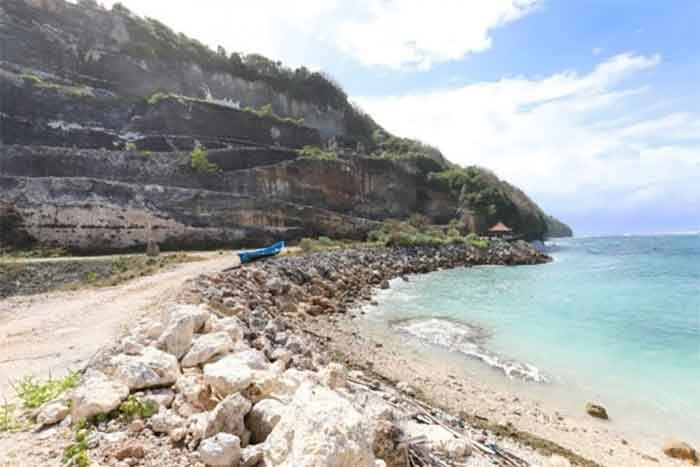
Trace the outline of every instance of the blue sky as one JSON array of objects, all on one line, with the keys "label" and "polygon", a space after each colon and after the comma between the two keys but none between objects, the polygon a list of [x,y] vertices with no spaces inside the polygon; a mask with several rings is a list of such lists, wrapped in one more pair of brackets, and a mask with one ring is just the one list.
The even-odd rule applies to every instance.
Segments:
[{"label": "blue sky", "polygon": [[549,212],[563,219],[581,233],[609,233],[700,230],[700,0],[445,0],[429,3],[418,0],[311,0],[284,2],[278,0],[173,2],[169,0],[123,0],[128,7],[139,14],[155,17],[213,47],[220,44],[230,51],[259,52],[294,66],[302,64],[327,71],[342,83],[350,96],[390,131],[438,146],[454,163],[483,165],[526,191]]}]

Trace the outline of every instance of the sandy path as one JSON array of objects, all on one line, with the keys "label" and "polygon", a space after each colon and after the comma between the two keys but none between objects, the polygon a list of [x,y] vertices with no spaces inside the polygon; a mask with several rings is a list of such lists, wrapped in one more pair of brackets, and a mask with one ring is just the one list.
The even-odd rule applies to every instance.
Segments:
[{"label": "sandy path", "polygon": [[205,261],[181,264],[165,272],[137,279],[115,287],[64,292],[55,292],[33,296],[17,297],[0,300],[0,401],[12,395],[11,383],[27,375],[46,377],[50,375],[63,375],[70,369],[79,368],[103,346],[113,342],[123,328],[129,326],[134,319],[151,309],[156,309],[175,298],[185,281],[204,273],[212,272],[232,266],[238,262],[237,257],[230,254],[205,253]]}]

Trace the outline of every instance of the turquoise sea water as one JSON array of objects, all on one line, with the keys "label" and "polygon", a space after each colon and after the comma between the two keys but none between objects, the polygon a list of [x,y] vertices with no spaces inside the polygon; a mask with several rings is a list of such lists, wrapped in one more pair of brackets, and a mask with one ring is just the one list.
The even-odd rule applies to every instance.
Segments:
[{"label": "turquoise sea water", "polygon": [[515,268],[497,267],[464,268],[413,277],[410,282],[394,281],[391,290],[380,293],[378,308],[371,313],[371,318],[390,324],[396,331],[467,356],[475,365],[499,373],[504,381],[536,388],[541,397],[565,395],[582,402],[594,400],[610,407],[613,417],[652,433],[659,431],[700,441],[700,235],[682,236],[609,237],[558,240],[550,253],[556,260],[548,265]]}]

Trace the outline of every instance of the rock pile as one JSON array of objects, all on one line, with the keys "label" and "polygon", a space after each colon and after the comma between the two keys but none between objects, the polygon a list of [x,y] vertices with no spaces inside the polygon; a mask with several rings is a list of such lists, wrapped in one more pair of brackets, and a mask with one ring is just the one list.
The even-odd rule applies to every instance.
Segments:
[{"label": "rock pile", "polygon": [[[468,247],[378,250],[353,250],[281,259],[197,279],[194,289],[208,304],[180,304],[166,308],[158,319],[144,319],[134,327],[115,352],[89,367],[78,387],[60,399],[49,402],[40,409],[37,418],[42,424],[76,424],[87,418],[94,427],[86,442],[92,457],[105,464],[117,466],[140,465],[259,467],[406,467],[411,451],[410,439],[421,439],[421,450],[429,449],[446,462],[461,462],[472,453],[469,442],[430,418],[416,416],[419,406],[409,403],[416,391],[404,383],[393,389],[367,380],[361,372],[348,373],[342,365],[330,362],[317,340],[293,324],[301,316],[343,312],[370,298],[372,289],[395,277],[493,260],[529,264],[547,258],[518,244],[508,245],[490,258]],[[120,416],[125,404],[137,402],[154,410],[137,418]]]}]

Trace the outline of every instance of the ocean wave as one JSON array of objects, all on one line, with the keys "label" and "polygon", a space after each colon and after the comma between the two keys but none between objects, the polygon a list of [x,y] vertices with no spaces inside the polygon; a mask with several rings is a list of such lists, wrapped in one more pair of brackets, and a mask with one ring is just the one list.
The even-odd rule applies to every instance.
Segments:
[{"label": "ocean wave", "polygon": [[515,378],[538,383],[548,383],[550,379],[536,367],[527,363],[514,360],[497,354],[487,349],[485,345],[491,335],[489,331],[481,327],[444,318],[427,318],[425,319],[407,319],[393,321],[390,325],[396,330],[427,343],[441,347],[477,359],[491,367],[500,371],[510,378]]}]

